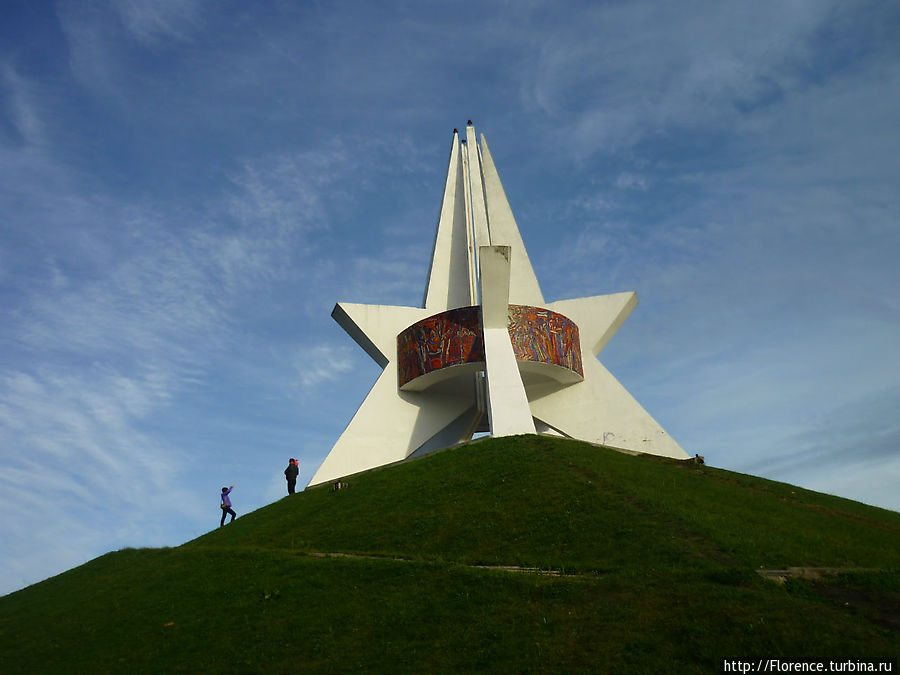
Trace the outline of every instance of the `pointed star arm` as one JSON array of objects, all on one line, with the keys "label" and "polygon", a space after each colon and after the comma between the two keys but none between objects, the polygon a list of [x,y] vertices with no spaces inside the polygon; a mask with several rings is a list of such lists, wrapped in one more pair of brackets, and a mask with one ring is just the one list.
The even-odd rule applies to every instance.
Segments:
[{"label": "pointed star arm", "polygon": [[395,361],[397,352],[397,336],[404,328],[433,313],[423,308],[345,303],[336,303],[331,316],[366,352],[375,361],[384,369],[389,362]]},{"label": "pointed star arm", "polygon": [[[403,460],[426,444],[429,440],[444,431],[463,415],[473,406],[469,397],[436,395],[429,400],[422,398],[420,394],[410,394],[398,391],[396,363],[391,362],[384,369],[346,428],[308,484],[315,485],[347,476],[375,467]],[[448,444],[458,441],[451,435]]]},{"label": "pointed star arm", "polygon": [[596,357],[616,332],[637,304],[637,294],[633,292],[619,293],[558,301],[548,304],[547,308],[560,313],[574,321],[578,327],[582,345]]},{"label": "pointed star arm", "polygon": [[689,456],[679,445],[598,360],[588,357],[587,350],[583,348],[585,376],[584,382],[566,387],[547,385],[536,387],[529,392],[531,409],[535,418],[571,437],[629,451],[652,454],[686,460]]}]

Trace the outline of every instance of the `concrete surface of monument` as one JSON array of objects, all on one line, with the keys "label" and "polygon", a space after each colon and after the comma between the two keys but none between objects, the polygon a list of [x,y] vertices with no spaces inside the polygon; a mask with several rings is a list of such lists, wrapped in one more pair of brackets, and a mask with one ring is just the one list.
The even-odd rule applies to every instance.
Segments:
[{"label": "concrete surface of monument", "polygon": [[468,440],[481,431],[497,436],[542,433],[584,440],[622,450],[685,459],[689,457],[599,361],[598,355],[638,302],[634,291],[551,302],[545,301],[483,134],[479,142],[469,122],[464,139],[454,130],[446,181],[422,307],[412,307],[337,303],[331,315],[384,370],[308,485],[328,482],[379,466],[416,457]]}]

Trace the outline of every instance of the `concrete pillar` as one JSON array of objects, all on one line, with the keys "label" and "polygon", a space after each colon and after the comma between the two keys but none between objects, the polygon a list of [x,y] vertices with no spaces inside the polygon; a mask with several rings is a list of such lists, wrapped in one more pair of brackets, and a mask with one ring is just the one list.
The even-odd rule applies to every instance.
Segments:
[{"label": "concrete pillar", "polygon": [[485,350],[488,418],[492,436],[497,436],[536,433],[528,401],[508,332],[508,302],[510,285],[510,246],[484,246],[479,249],[481,270],[482,322]]}]

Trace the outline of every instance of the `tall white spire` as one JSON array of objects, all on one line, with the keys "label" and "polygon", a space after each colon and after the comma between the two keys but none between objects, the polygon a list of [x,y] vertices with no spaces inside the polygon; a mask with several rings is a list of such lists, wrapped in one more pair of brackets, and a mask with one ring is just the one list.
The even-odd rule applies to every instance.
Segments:
[{"label": "tall white spire", "polygon": [[433,251],[423,305],[427,309],[439,311],[473,304],[470,255],[467,232],[467,211],[465,193],[466,177],[460,151],[458,132],[454,130],[446,181],[435,237]]},{"label": "tall white spire", "polygon": [[466,128],[466,151],[468,159],[468,178],[471,189],[471,208],[472,224],[476,245],[476,253],[479,246],[491,246],[491,237],[489,227],[483,180],[481,159],[474,127],[470,122]]}]

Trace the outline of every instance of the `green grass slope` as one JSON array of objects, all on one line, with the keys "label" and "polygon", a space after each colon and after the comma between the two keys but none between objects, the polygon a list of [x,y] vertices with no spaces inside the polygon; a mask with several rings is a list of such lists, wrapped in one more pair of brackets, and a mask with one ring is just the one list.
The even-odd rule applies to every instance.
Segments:
[{"label": "green grass slope", "polygon": [[[578,442],[544,437],[517,437],[487,440],[350,478],[350,488],[334,493],[326,485],[284,499],[175,549],[122,550],[0,599],[0,672],[289,672],[297,670],[399,672],[718,672],[723,658],[896,658],[900,635],[900,514],[754,477],[687,463],[622,454]],[[845,572],[816,581],[792,579],[781,585],[762,578],[755,570],[789,567],[843,568]],[[553,571],[543,574],[505,568],[512,566]]]}]

